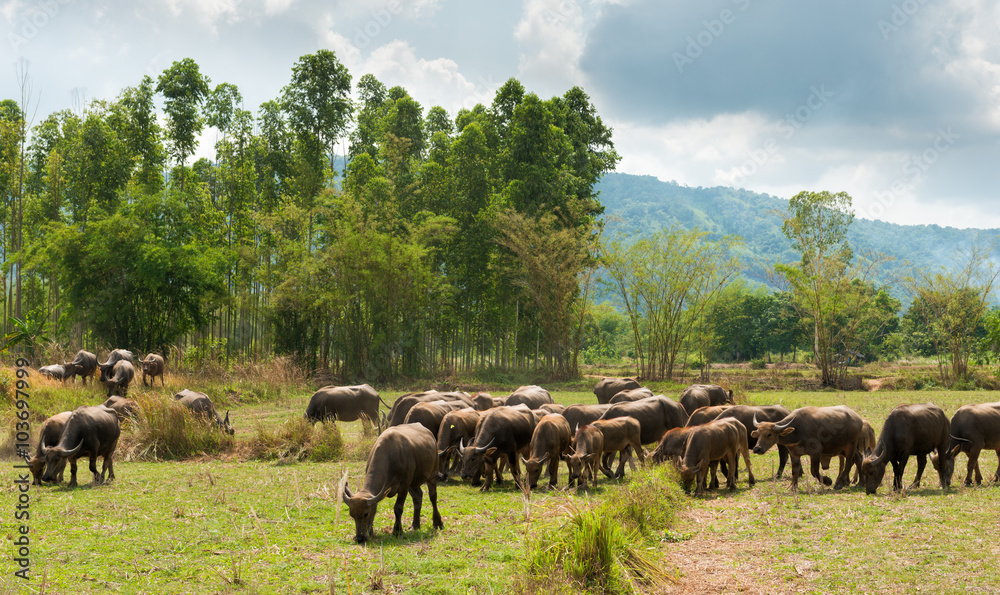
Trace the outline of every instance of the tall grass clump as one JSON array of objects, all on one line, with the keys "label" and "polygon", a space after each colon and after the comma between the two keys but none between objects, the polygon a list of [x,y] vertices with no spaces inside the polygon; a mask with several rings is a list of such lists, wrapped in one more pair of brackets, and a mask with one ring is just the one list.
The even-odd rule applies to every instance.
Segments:
[{"label": "tall grass clump", "polygon": [[654,465],[640,469],[634,473],[628,482],[616,488],[614,494],[605,500],[601,508],[602,512],[642,536],[658,541],[663,532],[673,524],[676,514],[688,501],[679,483],[676,469],[671,465]]},{"label": "tall grass clump", "polygon": [[130,437],[123,436],[127,454],[127,458],[156,460],[184,458],[202,454],[216,454],[231,451],[235,443],[234,438],[220,429],[214,422],[193,413],[181,404],[169,398],[157,395],[140,399],[140,411],[133,425]]},{"label": "tall grass clump", "polygon": [[338,426],[333,422],[313,424],[300,416],[288,420],[273,430],[258,422],[255,427],[252,436],[248,442],[246,456],[259,459],[283,459],[292,458],[300,460],[325,461],[342,459],[344,455],[344,442]]}]

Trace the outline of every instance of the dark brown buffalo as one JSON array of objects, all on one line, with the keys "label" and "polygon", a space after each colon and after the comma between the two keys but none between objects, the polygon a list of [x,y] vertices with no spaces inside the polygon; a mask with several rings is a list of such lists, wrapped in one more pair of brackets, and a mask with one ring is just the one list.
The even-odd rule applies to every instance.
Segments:
[{"label": "dark brown buffalo", "polygon": [[466,408],[447,413],[442,420],[439,428],[438,437],[439,477],[442,481],[446,480],[449,472],[453,471],[452,467],[458,464],[459,458],[455,455],[460,444],[473,442],[476,428],[481,416],[480,412],[472,408]]},{"label": "dark brown buffalo", "polygon": [[562,456],[569,448],[571,441],[571,432],[569,424],[561,414],[553,413],[545,416],[536,424],[529,445],[529,459],[522,458],[525,468],[529,489],[535,489],[545,463],[548,462],[549,488],[557,486],[558,468]]},{"label": "dark brown buffalo", "polygon": [[473,480],[481,473],[485,475],[485,482],[481,490],[488,490],[492,483],[494,471],[504,460],[509,464],[515,484],[520,482],[519,453],[528,448],[536,423],[536,418],[532,411],[524,407],[514,407],[504,406],[483,412],[477,430],[473,444],[460,449],[462,460],[462,479]]},{"label": "dark brown buffalo", "polygon": [[[788,416],[790,412],[786,407],[780,405],[764,406],[735,405],[725,410],[718,415],[716,419],[733,418],[741,422],[747,430],[748,440],[748,448],[753,451],[758,441],[753,431],[755,429],[754,422],[755,417],[758,421],[778,422]],[[786,446],[779,443],[777,447],[779,458],[779,465],[775,477],[781,478],[788,458],[788,450]]]},{"label": "dark brown buffalo", "polygon": [[[952,460],[952,472],[954,456],[963,451],[968,455],[967,473],[964,484],[971,486],[974,473],[976,485],[980,485],[983,480],[979,464],[979,457],[982,450],[995,450],[1000,463],[1000,402],[964,405],[957,410],[950,422],[950,436],[948,455]],[[932,455],[932,461],[940,473],[941,462],[937,456]],[[993,478],[994,482],[1000,483],[1000,464]]]},{"label": "dark brown buffalo", "polygon": [[[65,467],[65,461],[69,461],[71,468],[71,480],[67,487],[75,487],[77,483],[77,459],[89,455],[89,468],[94,476],[94,485],[102,484],[106,479],[110,481],[115,478],[112,459],[120,434],[120,427],[117,413],[103,405],[78,407],[66,421],[57,445],[42,448],[42,454],[45,460],[45,467],[41,481],[50,482],[58,481]],[[104,457],[101,473],[97,471],[96,462],[98,456]]]},{"label": "dark brown buffalo", "polygon": [[107,359],[104,363],[99,363],[98,367],[100,371],[100,381],[103,382],[107,381],[108,377],[112,375],[116,364],[120,361],[126,361],[134,367],[134,360],[132,352],[124,349],[114,349],[109,355]]},{"label": "dark brown buffalo", "polygon": [[367,384],[348,386],[327,386],[319,389],[311,397],[304,414],[305,419],[313,423],[320,421],[332,420],[349,422],[360,419],[367,420],[372,423],[379,423],[379,403],[385,404],[376,390]]},{"label": "dark brown buffalo", "polygon": [[593,390],[599,404],[607,404],[613,396],[624,390],[640,388],[641,385],[634,378],[604,378],[596,384]]},{"label": "dark brown buffalo", "polygon": [[374,521],[379,501],[388,497],[397,496],[394,508],[395,521],[392,534],[398,537],[402,532],[401,520],[407,494],[412,497],[414,510],[412,529],[419,530],[422,499],[421,485],[426,484],[433,511],[432,520],[434,529],[440,529],[444,527],[437,503],[438,459],[436,455],[436,443],[430,431],[418,424],[406,424],[389,428],[380,434],[372,448],[367,461],[364,480],[358,492],[352,493],[345,483],[342,499],[355,522],[355,541],[362,544],[374,535]]},{"label": "dark brown buffalo", "polygon": [[727,390],[717,385],[691,384],[682,393],[679,401],[689,415],[700,407],[720,405],[733,403],[733,394],[731,390]]},{"label": "dark brown buffalo", "polygon": [[638,388],[623,390],[613,396],[608,402],[611,404],[622,402],[627,402],[636,401],[654,396],[653,392],[649,388],[643,387]]},{"label": "dark brown buffalo", "polygon": [[157,376],[161,377],[161,387],[164,386],[165,363],[164,359],[161,355],[150,353],[144,359],[140,361],[140,365],[142,373],[142,384],[146,387],[147,376],[149,379],[149,385],[151,389]]},{"label": "dark brown buffalo", "polygon": [[729,490],[736,490],[736,472],[738,457],[742,454],[747,468],[749,485],[753,487],[754,481],[747,447],[746,428],[735,419],[727,418],[691,428],[686,443],[685,451],[680,467],[680,474],[686,490],[690,490],[692,481],[697,481],[696,495],[703,494],[707,478],[713,462],[725,462],[727,466],[727,486]]},{"label": "dark brown buffalo", "polygon": [[823,457],[844,455],[844,462],[833,488],[838,489],[849,485],[851,465],[861,464],[861,455],[856,446],[860,443],[863,421],[858,414],[846,406],[804,407],[795,410],[778,422],[762,422],[755,420],[753,434],[759,440],[752,451],[760,455],[776,444],[787,445],[792,464],[792,490],[797,492],[799,479],[802,473],[801,456],[810,455],[811,473],[823,485],[830,485],[830,479],[820,475],[820,465]]},{"label": "dark brown buffalo", "polygon": [[706,424],[717,418],[720,414],[731,406],[729,405],[719,405],[715,406],[708,406],[699,408],[692,412],[687,422],[686,426],[688,427]]},{"label": "dark brown buffalo", "polygon": [[581,427],[575,432],[572,443],[572,452],[562,456],[567,463],[569,475],[568,487],[572,487],[575,481],[579,489],[586,489],[588,481],[593,481],[596,486],[601,456],[604,451],[603,442],[603,435],[601,431],[592,425],[586,425]]},{"label": "dark brown buffalo", "polygon": [[945,489],[949,486],[951,474],[948,469],[954,463],[948,451],[950,422],[941,408],[931,403],[908,405],[899,405],[890,412],[886,419],[873,452],[864,458],[861,467],[861,479],[864,483],[867,494],[875,494],[882,481],[887,463],[891,463],[893,468],[893,491],[902,490],[902,477],[909,456],[916,456],[918,464],[916,477],[910,488],[918,487],[925,467],[927,454],[935,450],[940,460],[946,462],[938,470],[941,488]]},{"label": "dark brown buffalo", "polygon": [[120,360],[114,364],[112,372],[102,379],[107,388],[107,397],[114,395],[118,395],[123,397],[127,396],[128,388],[134,377],[135,371],[132,363],[125,360]]},{"label": "dark brown buffalo", "polygon": [[679,467],[683,456],[687,447],[687,441],[691,433],[696,426],[686,426],[681,428],[673,428],[665,432],[657,446],[650,455],[650,460],[654,463],[658,464],[671,461]]},{"label": "dark brown buffalo", "polygon": [[53,380],[64,380],[65,376],[65,366],[58,364],[43,366],[38,369],[39,374]]},{"label": "dark brown buffalo", "polygon": [[176,400],[196,414],[204,417],[227,433],[233,435],[235,431],[229,420],[229,414],[228,410],[224,419],[220,419],[210,398],[206,394],[186,389],[184,389],[173,396]]},{"label": "dark brown buffalo", "polygon": [[547,404],[543,404],[537,411],[545,412],[546,414],[553,413],[562,415],[566,408],[565,406],[560,404],[554,403],[549,403]]},{"label": "dark brown buffalo", "polygon": [[388,426],[394,426],[403,424],[410,409],[418,403],[438,400],[455,401],[460,401],[466,406],[475,408],[475,404],[467,393],[461,392],[439,392],[435,390],[431,390],[426,392],[405,394],[395,400],[390,410],[388,417]]},{"label": "dark brown buffalo", "polygon": [[137,401],[119,396],[111,396],[102,404],[115,411],[119,418],[120,423],[127,418],[133,418],[138,414],[139,408]]},{"label": "dark brown buffalo", "polygon": [[611,419],[601,419],[594,422],[591,426],[598,429],[603,434],[603,454],[610,455],[607,460],[613,460],[614,453],[619,453],[619,465],[613,475],[608,464],[602,466],[601,470],[607,477],[624,478],[624,466],[627,460],[631,465],[631,452],[635,452],[641,463],[645,464],[645,455],[640,438],[641,428],[638,420],[630,417],[619,417]]},{"label": "dark brown buffalo", "polygon": [[540,409],[543,405],[555,403],[554,402],[548,390],[536,385],[530,385],[526,386],[521,386],[509,395],[505,400],[505,405],[510,406],[516,406],[522,404],[533,410]]},{"label": "dark brown buffalo", "polygon": [[685,426],[689,416],[681,405],[669,398],[662,395],[637,401],[612,404],[610,408],[604,413],[601,419],[612,419],[620,417],[632,417],[639,421],[641,428],[641,444],[648,444],[657,443],[665,432],[672,428]]},{"label": "dark brown buffalo", "polygon": [[587,405],[577,404],[567,407],[562,414],[566,419],[574,433],[581,427],[588,425],[597,420],[611,407],[611,404],[605,404]]},{"label": "dark brown buffalo", "polygon": [[423,403],[419,403],[413,406],[408,413],[404,421],[405,424],[418,423],[430,430],[434,435],[436,441],[443,418],[450,412],[466,408],[466,405],[460,401],[450,401],[439,400]]},{"label": "dark brown buffalo", "polygon": [[[862,431],[858,446],[858,451],[864,455],[870,454],[874,450],[877,440],[873,428],[867,420],[863,420]],[[855,465],[854,476],[851,481],[851,485],[859,483],[861,470],[861,465]],[[824,456],[822,461],[821,468],[825,471],[830,468],[831,460],[830,456]],[[838,457],[841,465],[844,465],[844,456]],[[932,454],[931,457],[936,456]]]},{"label": "dark brown buffalo", "polygon": [[[44,448],[58,445],[66,423],[72,414],[69,410],[50,417],[43,422],[40,430],[38,443],[35,456],[29,460],[28,464],[33,476],[33,485],[42,485],[42,478],[46,463],[44,453]],[[53,470],[54,481],[57,483],[62,481],[66,461],[64,457],[57,464],[57,468]]]},{"label": "dark brown buffalo", "polygon": [[75,383],[75,378],[77,375],[81,376],[83,384],[86,385],[87,378],[94,376],[98,368],[98,360],[96,355],[90,352],[83,350],[79,350],[72,361],[68,363],[64,361],[63,365],[65,370],[64,379],[72,379]]},{"label": "dark brown buffalo", "polygon": [[485,411],[492,408],[502,406],[504,403],[504,399],[499,397],[493,397],[489,392],[479,392],[474,395],[471,398],[474,403],[474,408],[479,411]]}]

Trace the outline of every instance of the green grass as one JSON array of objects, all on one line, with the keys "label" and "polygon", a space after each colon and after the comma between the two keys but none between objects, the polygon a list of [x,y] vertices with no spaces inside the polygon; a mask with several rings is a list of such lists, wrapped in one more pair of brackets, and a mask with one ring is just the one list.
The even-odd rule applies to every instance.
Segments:
[{"label": "green grass", "polygon": [[[344,442],[342,460],[315,462],[289,457],[245,459],[257,427],[269,438],[305,443],[307,430],[298,423],[312,390],[298,385],[270,393],[272,401],[226,394],[224,382],[202,389],[230,411],[237,433],[232,451],[180,461],[116,461],[116,481],[94,488],[84,463],[80,470],[81,488],[31,487],[32,581],[27,585],[12,577],[13,508],[16,494],[12,467],[1,484],[0,527],[9,551],[0,553],[0,593],[371,593],[455,593],[574,592],[565,582],[550,582],[551,592],[524,582],[533,535],[567,522],[569,510],[586,505],[643,536],[637,546],[680,583],[661,586],[667,593],[704,590],[837,593],[984,592],[999,591],[1000,487],[938,489],[936,473],[928,465],[922,489],[889,495],[887,479],[875,497],[858,488],[835,492],[804,476],[798,496],[790,494],[788,479],[771,480],[777,465],[776,452],[751,457],[759,484],[749,490],[742,472],[736,493],[714,492],[702,499],[668,492],[669,514],[651,497],[649,510],[641,507],[650,481],[646,477],[620,485],[604,480],[587,495],[538,489],[527,499],[508,482],[487,494],[462,483],[441,484],[438,497],[446,529],[430,530],[430,506],[425,495],[422,530],[392,538],[392,501],[379,504],[375,540],[366,547],[353,544],[354,523],[335,493],[345,471],[352,487],[358,488],[371,438],[358,422],[337,425]],[[747,402],[788,406],[850,404],[879,431],[886,415],[896,404],[933,401],[951,415],[961,404],[997,400],[991,391],[861,391],[743,392]],[[102,403],[104,395],[97,387],[62,386],[32,378],[33,421],[77,404]],[[586,383],[577,382],[552,395],[562,405],[595,402]],[[168,387],[133,390],[139,400],[195,386],[181,377],[168,377]],[[991,452],[982,454],[983,475],[991,476],[996,463]],[[955,477],[964,478],[965,458],[960,454]],[[680,392],[666,385],[653,389],[675,397]],[[911,482],[916,466],[911,460],[903,484]],[[412,502],[406,504],[404,527],[412,520]],[[389,403],[403,391],[385,391],[382,396]]]}]

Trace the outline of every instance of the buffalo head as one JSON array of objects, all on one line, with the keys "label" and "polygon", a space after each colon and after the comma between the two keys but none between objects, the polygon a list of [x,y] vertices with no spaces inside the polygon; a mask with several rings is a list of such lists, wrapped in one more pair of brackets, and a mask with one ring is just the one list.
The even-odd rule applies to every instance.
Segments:
[{"label": "buffalo head", "polygon": [[69,450],[65,450],[57,446],[43,448],[43,462],[38,464],[44,465],[44,469],[42,473],[41,481],[55,483],[61,480],[66,464],[67,459],[74,457],[82,448],[84,441],[81,439],[80,443],[74,448]]},{"label": "buffalo head", "polygon": [[462,473],[461,475],[463,480],[473,480],[483,472],[484,466],[490,466],[494,463],[493,458],[496,454],[497,448],[489,446],[493,443],[492,439],[486,446],[480,447],[471,446],[465,448],[461,442],[459,450],[462,462]]},{"label": "buffalo head", "polygon": [[783,420],[780,422],[757,422],[756,413],[753,420],[754,430],[750,433],[751,437],[757,438],[757,443],[752,450],[756,454],[764,454],[773,446],[779,442],[780,438],[788,435],[796,430],[789,426],[791,420]]},{"label": "buffalo head", "polygon": [[345,483],[342,501],[348,506],[349,512],[355,522],[355,542],[360,544],[365,542],[374,535],[373,525],[378,502],[388,495],[389,489],[378,495],[372,496],[361,494],[354,495]]}]

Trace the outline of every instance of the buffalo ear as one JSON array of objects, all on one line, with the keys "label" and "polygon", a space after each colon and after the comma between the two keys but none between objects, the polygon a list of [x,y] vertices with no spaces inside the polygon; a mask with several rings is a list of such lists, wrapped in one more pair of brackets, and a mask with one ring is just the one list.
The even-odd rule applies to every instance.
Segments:
[{"label": "buffalo ear", "polygon": [[953,447],[949,453],[949,454],[952,458],[956,457],[959,452],[961,452],[962,446],[961,444],[957,444],[954,448]]},{"label": "buffalo ear", "polygon": [[786,428],[780,432],[779,436],[784,436],[788,435],[793,432],[796,428],[788,427],[790,428]]},{"label": "buffalo ear", "polygon": [[750,435],[752,437],[757,438],[759,434],[758,429],[757,431],[756,429],[752,431]]},{"label": "buffalo ear", "polygon": [[596,458],[598,454],[594,453],[588,453],[582,457],[585,462],[590,462]]},{"label": "buffalo ear", "polygon": [[496,453],[497,449],[496,447],[491,447],[485,451],[485,455],[491,457]]}]

